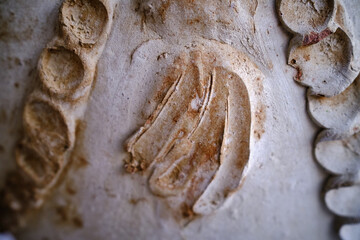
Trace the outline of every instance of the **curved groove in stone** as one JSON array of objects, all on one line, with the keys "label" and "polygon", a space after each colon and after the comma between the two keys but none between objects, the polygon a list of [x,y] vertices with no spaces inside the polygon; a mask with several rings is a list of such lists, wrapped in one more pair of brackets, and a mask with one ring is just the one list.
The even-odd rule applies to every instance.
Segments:
[{"label": "curved groove in stone", "polygon": [[347,187],[342,187],[337,189],[333,189],[327,192],[325,196],[325,201],[329,209],[339,216],[359,218],[360,216],[360,206],[359,202],[360,194],[360,186],[358,185]]},{"label": "curved groove in stone", "polygon": [[59,161],[67,149],[71,148],[72,144],[70,140],[70,135],[68,125],[65,117],[61,110],[51,103],[40,99],[34,99],[26,104],[24,112],[24,125],[27,136],[26,140],[44,157],[48,161],[54,162],[54,164],[62,164]]},{"label": "curved groove in stone", "polygon": [[84,77],[84,67],[82,62],[78,55],[71,51],[61,47],[56,48],[51,48],[45,49],[42,55],[40,62],[40,70],[39,72],[40,78],[44,86],[53,93],[58,94],[62,94],[66,95],[70,94],[75,90],[82,84]]},{"label": "curved groove in stone", "polygon": [[334,129],[338,131],[347,131],[351,128],[355,133],[358,127],[359,129],[360,121],[360,76],[358,76],[356,80],[344,91],[338,95],[333,97],[321,97],[308,94],[308,108],[311,115],[314,121],[320,125],[325,128],[329,128]]},{"label": "curved groove in stone", "polygon": [[96,43],[101,35],[107,23],[108,15],[106,8],[101,1],[97,0],[66,0],[63,4],[61,11],[61,21],[65,32],[71,32],[72,35],[76,37],[81,45],[92,45]]},{"label": "curved groove in stone", "polygon": [[295,80],[304,85],[310,87],[311,94],[331,97],[341,93],[343,91],[353,82],[357,75],[358,74],[351,69],[352,53],[352,45],[348,36],[340,29],[319,42],[318,43],[306,46],[292,46],[287,63],[298,70],[298,74],[295,78]]},{"label": "curved groove in stone", "polygon": [[318,33],[322,32],[327,26],[333,14],[335,5],[334,0],[307,1],[289,0],[281,0],[278,4],[278,11],[281,19],[283,23],[290,31],[304,35],[305,34],[313,32]]}]

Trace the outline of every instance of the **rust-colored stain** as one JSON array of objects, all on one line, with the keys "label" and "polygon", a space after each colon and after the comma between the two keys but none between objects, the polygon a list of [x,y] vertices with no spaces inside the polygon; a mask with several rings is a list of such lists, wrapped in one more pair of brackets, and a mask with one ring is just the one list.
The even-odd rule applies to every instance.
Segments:
[{"label": "rust-colored stain", "polygon": [[75,135],[76,137],[76,145],[75,145],[70,157],[71,161],[71,165],[72,165],[74,169],[80,169],[89,166],[90,163],[86,160],[85,150],[83,148],[84,136],[85,138],[84,133],[86,128],[86,124],[85,121],[79,120],[76,123]]},{"label": "rust-colored stain", "polygon": [[133,205],[137,205],[139,202],[146,201],[146,199],[144,198],[131,198],[130,200],[129,198],[129,203]]},{"label": "rust-colored stain", "polygon": [[69,201],[68,200],[65,204],[59,205],[55,207],[55,212],[57,216],[57,220],[56,223],[58,224],[65,225],[77,228],[82,228],[84,225],[83,220],[81,216],[78,212],[76,206]]},{"label": "rust-colored stain", "polygon": [[[266,107],[261,101],[256,108],[255,110],[254,117],[255,115],[254,124],[254,128],[253,132],[256,140],[260,140],[262,136],[265,132],[265,128],[264,126],[266,118]],[[264,89],[262,79],[263,78],[257,77],[255,81],[255,93],[259,98],[260,100],[263,95],[263,91]]]},{"label": "rust-colored stain", "polygon": [[311,45],[317,43],[331,34],[332,34],[332,31],[327,28],[326,29],[322,31],[319,33],[314,32],[310,32],[310,33],[304,36],[302,45],[305,46]]},{"label": "rust-colored stain", "polygon": [[170,5],[170,0],[165,0],[167,1],[162,1],[162,2],[158,11],[159,11],[160,16],[162,20],[162,22],[165,22],[166,16],[167,11]]},{"label": "rust-colored stain", "polygon": [[265,128],[264,126],[266,118],[266,107],[265,105],[261,103],[257,109],[255,111],[255,119],[254,132],[255,138],[258,140],[260,140],[262,136],[265,132]]},{"label": "rust-colored stain", "polygon": [[195,216],[196,214],[193,212],[192,207],[193,206],[190,206],[185,203],[183,203],[180,208],[181,213],[183,218],[191,218]]},{"label": "rust-colored stain", "polygon": [[301,81],[302,79],[303,74],[301,68],[300,67],[296,67],[297,73],[294,78],[296,81]]}]

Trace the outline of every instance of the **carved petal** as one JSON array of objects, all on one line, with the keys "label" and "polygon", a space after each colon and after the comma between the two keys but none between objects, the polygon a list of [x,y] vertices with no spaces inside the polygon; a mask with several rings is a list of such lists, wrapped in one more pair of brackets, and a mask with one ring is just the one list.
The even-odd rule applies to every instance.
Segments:
[{"label": "carved petal", "polygon": [[338,28],[336,32],[323,39],[319,42],[311,45],[306,45],[306,46],[294,44],[297,39],[292,39],[293,45],[290,51],[288,63],[299,71],[297,76],[295,79],[305,86],[309,86],[312,94],[327,96],[334,96],[342,92],[351,84],[358,74],[358,72],[352,68],[352,44],[350,39],[346,33],[339,28]]},{"label": "carved petal", "polygon": [[343,240],[358,240],[360,235],[360,223],[356,224],[347,224],[341,227],[340,231],[340,235]]},{"label": "carved petal", "polygon": [[278,9],[280,17],[284,25],[291,31],[297,33],[304,34],[308,33],[312,31],[319,32],[324,29],[325,29],[333,14],[334,5],[334,0],[307,1],[287,0],[278,1]]},{"label": "carved petal", "polygon": [[194,210],[196,213],[209,214],[223,203],[226,197],[234,191],[238,186],[243,175],[244,168],[247,162],[249,155],[249,139],[248,137],[250,133],[250,105],[249,98],[247,95],[246,87],[241,79],[234,74],[229,74],[225,69],[217,69],[218,77],[225,79],[227,78],[229,93],[227,105],[227,115],[221,152],[221,165],[214,179],[194,206]]},{"label": "carved petal", "polygon": [[320,134],[320,141],[316,144],[315,153],[317,159],[320,164],[329,171],[336,174],[344,174],[357,173],[360,168],[360,132],[350,137],[342,139],[335,139],[335,135],[329,138],[331,139],[326,139],[328,131],[325,131]]},{"label": "carved petal", "polygon": [[360,205],[359,201],[360,195],[360,186],[356,185],[348,187],[343,187],[336,189],[331,190],[326,193],[325,197],[325,201],[329,209],[339,216],[350,217],[356,217],[356,218],[360,217]]},{"label": "carved petal", "polygon": [[350,132],[355,131],[360,127],[360,75],[345,91],[338,95],[330,98],[325,97],[321,97],[309,95],[308,98],[308,103],[309,111],[312,117],[317,123],[323,127],[328,128],[335,129],[337,132],[350,131]]}]

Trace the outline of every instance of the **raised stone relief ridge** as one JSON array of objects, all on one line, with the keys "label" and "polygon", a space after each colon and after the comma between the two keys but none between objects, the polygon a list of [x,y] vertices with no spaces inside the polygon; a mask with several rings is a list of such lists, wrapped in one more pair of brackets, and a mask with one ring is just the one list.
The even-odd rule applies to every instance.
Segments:
[{"label": "raised stone relief ridge", "polygon": [[[150,40],[135,49],[131,57],[133,68],[128,75],[130,80],[156,82],[161,81],[167,84],[167,88],[163,90],[161,85],[152,85],[160,99],[152,101],[152,107],[137,130],[128,140],[125,147],[129,155],[124,164],[125,170],[130,173],[139,173],[147,179],[150,191],[161,198],[171,211],[180,224],[189,222],[196,217],[212,213],[222,205],[242,185],[251,166],[251,150],[260,140],[265,131],[266,108],[262,82],[264,77],[258,66],[263,70],[272,68],[272,64],[265,53],[260,34],[256,32],[254,17],[257,6],[257,0],[232,1],[202,0],[198,1],[176,0],[144,0],[139,2],[136,10],[141,16],[143,30],[152,31],[158,39]],[[143,77],[138,69],[148,64],[159,67],[155,75]],[[151,62],[152,57],[157,58],[157,63]],[[160,73],[164,80],[157,80]],[[151,56],[152,52],[158,52],[157,56]],[[167,69],[166,73],[161,69]]]},{"label": "raised stone relief ridge", "polygon": [[289,46],[288,64],[296,68],[298,72],[294,79],[301,84],[309,88],[307,96],[309,113],[314,122],[325,129],[316,138],[314,153],[317,160],[332,176],[325,188],[325,202],[327,206],[338,218],[343,225],[339,232],[342,239],[358,239],[360,232],[360,205],[358,201],[360,194],[360,94],[359,83],[360,79],[359,72],[360,68],[359,61],[360,54],[359,47],[359,40],[355,36],[352,24],[346,13],[346,9],[341,1],[305,1],[281,0],[277,3],[279,17],[287,29],[294,34]]},{"label": "raised stone relief ridge", "polygon": [[24,225],[31,212],[42,206],[46,198],[54,187],[70,162],[70,157],[76,141],[75,133],[78,123],[83,117],[93,81],[96,75],[96,65],[106,43],[111,27],[114,4],[109,0],[64,0],[60,12],[60,31],[42,52],[38,65],[39,84],[26,100],[23,116],[24,133],[15,154],[17,169],[8,175],[5,185],[0,194],[1,230],[13,230]]},{"label": "raised stone relief ridge", "polygon": [[265,78],[259,69],[250,60],[247,56],[227,45],[215,41],[197,40],[185,47],[175,47],[180,53],[168,69],[168,74],[163,78],[172,83],[151,115],[144,124],[126,143],[126,149],[129,153],[129,158],[125,162],[125,170],[130,173],[141,173],[148,177],[149,187],[153,194],[167,199],[176,216],[181,216],[185,221],[190,220],[197,215],[209,214],[221,206],[228,197],[238,189],[246,174],[246,170],[250,156],[251,142],[260,139],[262,132],[258,127],[259,123],[258,110],[261,105],[257,96],[262,90],[256,86]]}]

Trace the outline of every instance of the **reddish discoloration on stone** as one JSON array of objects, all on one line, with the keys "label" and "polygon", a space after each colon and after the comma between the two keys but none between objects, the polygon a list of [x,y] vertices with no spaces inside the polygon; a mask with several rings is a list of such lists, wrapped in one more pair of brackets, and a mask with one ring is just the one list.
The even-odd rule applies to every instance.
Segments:
[{"label": "reddish discoloration on stone", "polygon": [[293,78],[297,81],[301,81],[303,79],[301,79],[303,75],[302,70],[298,67],[296,68],[297,72],[296,76]]},{"label": "reddish discoloration on stone", "polygon": [[320,33],[312,32],[304,36],[303,42],[302,45],[305,46],[311,45],[317,43],[331,34],[332,34],[332,31],[327,28]]}]

